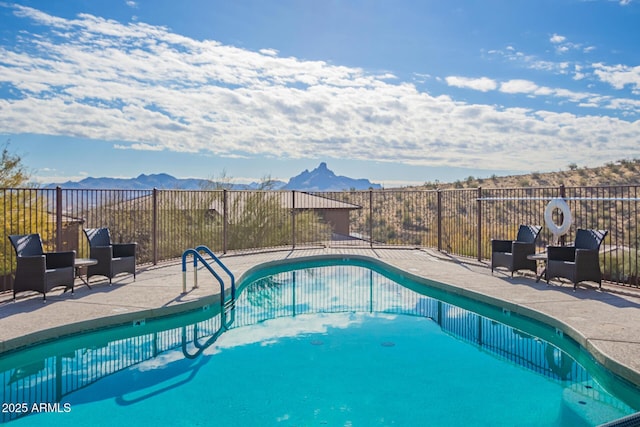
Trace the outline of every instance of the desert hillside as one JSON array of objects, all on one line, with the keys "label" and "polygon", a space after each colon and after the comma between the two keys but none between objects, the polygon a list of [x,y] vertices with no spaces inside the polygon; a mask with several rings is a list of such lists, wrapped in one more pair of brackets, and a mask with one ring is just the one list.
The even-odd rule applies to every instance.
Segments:
[{"label": "desert hillside", "polygon": [[603,166],[590,168],[580,167],[574,164],[568,164],[567,170],[542,173],[534,172],[529,174],[505,176],[493,176],[489,178],[478,178],[470,176],[463,180],[459,180],[451,183],[427,182],[419,188],[433,189],[460,188],[475,188],[479,187],[488,188],[535,187],[558,186],[563,184],[567,187],[580,186],[640,185],[640,159],[634,159],[608,163]]}]

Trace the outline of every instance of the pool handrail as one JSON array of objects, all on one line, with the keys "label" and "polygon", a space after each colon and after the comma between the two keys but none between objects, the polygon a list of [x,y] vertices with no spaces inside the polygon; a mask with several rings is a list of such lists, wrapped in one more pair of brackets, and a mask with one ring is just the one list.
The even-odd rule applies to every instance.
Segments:
[{"label": "pool handrail", "polygon": [[193,255],[194,259],[193,263],[194,269],[194,288],[197,288],[197,262],[199,259],[207,269],[218,281],[220,285],[221,290],[220,295],[220,300],[221,310],[224,314],[225,296],[225,287],[223,279],[218,275],[212,267],[202,256],[199,252],[194,249],[190,248],[183,252],[182,259],[183,290],[183,294],[186,293],[186,261],[189,254]]},{"label": "pool handrail", "polygon": [[194,249],[199,253],[204,252],[212,258],[229,276],[231,281],[231,301],[235,300],[236,287],[235,286],[235,278],[233,274],[219,258],[215,255],[211,249],[204,245],[199,245]]}]

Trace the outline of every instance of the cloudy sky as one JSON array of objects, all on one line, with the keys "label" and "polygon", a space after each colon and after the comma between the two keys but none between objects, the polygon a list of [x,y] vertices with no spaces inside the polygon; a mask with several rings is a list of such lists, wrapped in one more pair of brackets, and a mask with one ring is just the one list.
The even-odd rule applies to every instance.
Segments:
[{"label": "cloudy sky", "polygon": [[41,0],[0,2],[0,136],[41,182],[61,182],[91,176],[132,177],[142,173],[169,173],[178,177],[214,178],[224,174],[239,183],[268,177],[286,179],[323,161],[336,173],[392,186],[438,180],[444,181],[496,174],[539,172],[567,169],[569,164],[596,166],[615,160],[640,158],[640,2],[636,0],[392,0]]}]

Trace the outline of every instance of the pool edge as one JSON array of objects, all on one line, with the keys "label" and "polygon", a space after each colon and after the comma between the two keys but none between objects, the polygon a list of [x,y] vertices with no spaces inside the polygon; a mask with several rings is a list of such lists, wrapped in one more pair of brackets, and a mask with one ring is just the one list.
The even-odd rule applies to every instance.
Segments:
[{"label": "pool edge", "polygon": [[106,328],[115,327],[128,324],[180,314],[199,309],[207,305],[219,303],[219,294],[207,295],[191,301],[173,305],[105,316],[75,322],[42,330],[0,342],[0,356],[19,351],[30,346],[42,344],[58,339]]}]

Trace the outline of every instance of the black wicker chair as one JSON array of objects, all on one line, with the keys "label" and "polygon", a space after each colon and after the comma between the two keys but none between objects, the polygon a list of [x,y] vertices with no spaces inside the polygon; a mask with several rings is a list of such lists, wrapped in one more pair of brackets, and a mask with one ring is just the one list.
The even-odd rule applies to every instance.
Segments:
[{"label": "black wicker chair", "polygon": [[530,270],[535,273],[537,269],[537,265],[535,260],[529,260],[526,256],[535,254],[535,248],[536,242],[542,227],[529,225],[520,225],[516,240],[505,240],[491,239],[492,248],[491,265],[491,272],[493,273],[494,268],[501,267],[507,268],[513,277],[514,272],[520,270]]},{"label": "black wicker chair", "polygon": [[108,228],[83,229],[89,242],[90,250],[90,258],[98,260],[98,264],[87,267],[87,281],[93,276],[99,275],[108,277],[110,285],[112,282],[112,278],[121,273],[132,273],[135,281],[136,273],[136,243],[112,243]]},{"label": "black wicker chair", "polygon": [[593,281],[598,283],[600,289],[602,284],[602,277],[600,268],[599,253],[599,249],[601,244],[608,232],[607,230],[595,230],[577,229],[574,246],[549,246],[547,249],[547,270],[546,272],[547,284],[551,278],[565,278],[570,280],[574,285],[574,291],[579,283],[585,281]]},{"label": "black wicker chair", "polygon": [[16,253],[17,263],[13,286],[13,297],[15,302],[17,292],[35,291],[43,294],[43,299],[46,303],[46,293],[55,287],[64,286],[66,290],[70,289],[73,295],[74,290],[75,268],[75,251],[55,252],[44,253],[40,234],[29,234],[27,235],[9,235],[9,239]]}]

